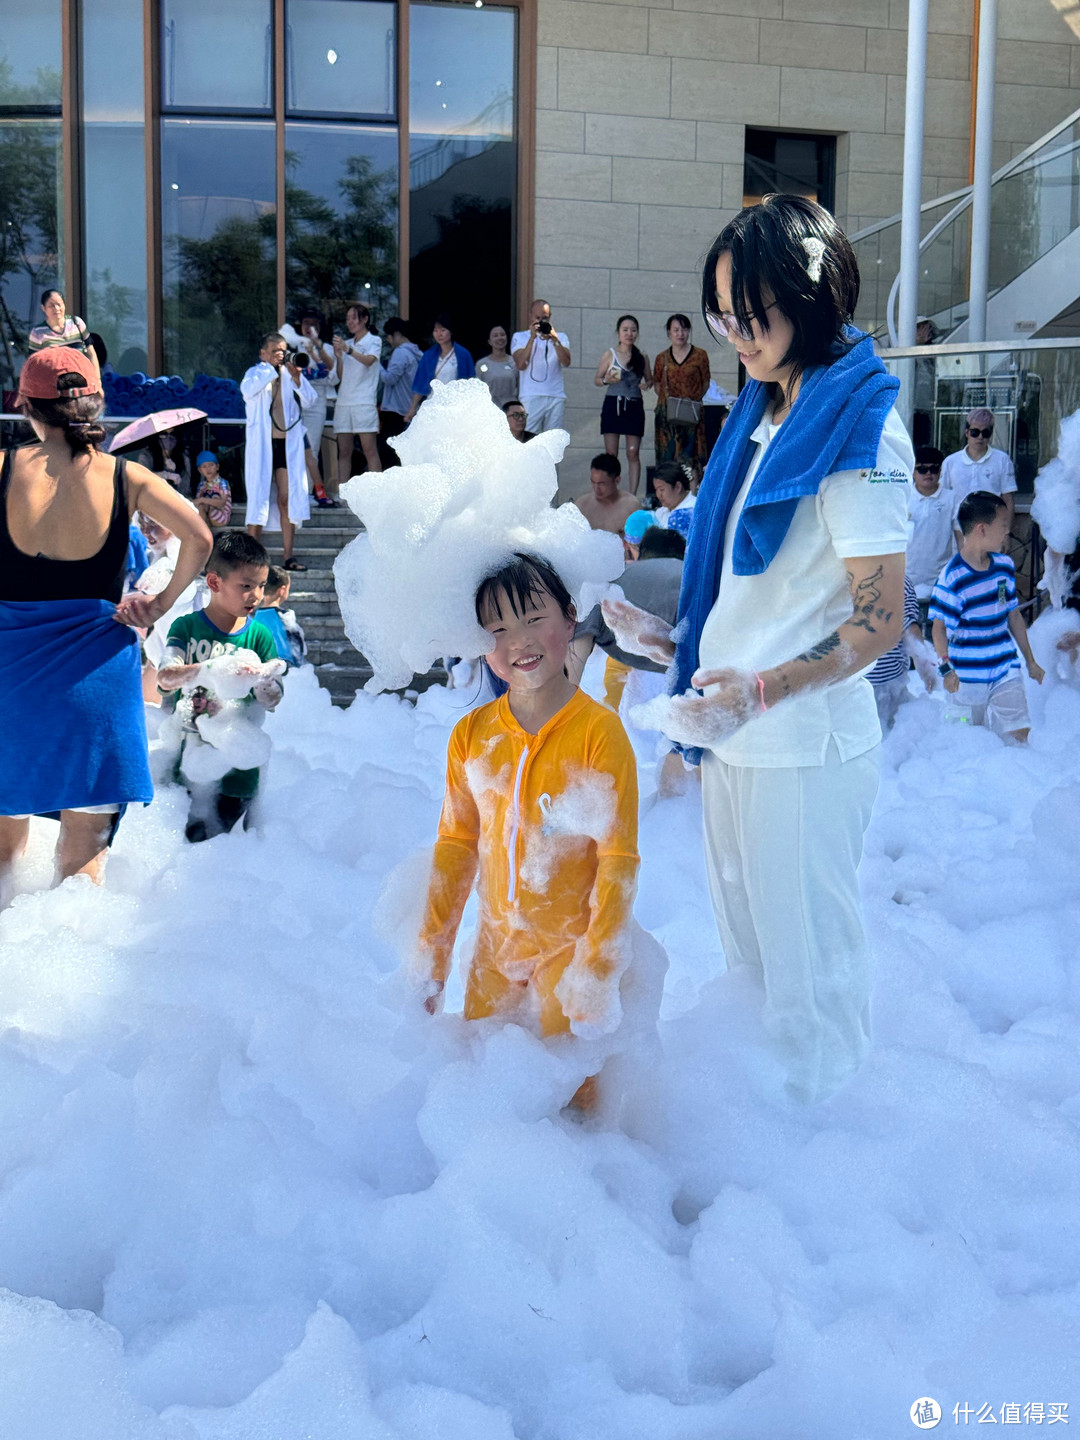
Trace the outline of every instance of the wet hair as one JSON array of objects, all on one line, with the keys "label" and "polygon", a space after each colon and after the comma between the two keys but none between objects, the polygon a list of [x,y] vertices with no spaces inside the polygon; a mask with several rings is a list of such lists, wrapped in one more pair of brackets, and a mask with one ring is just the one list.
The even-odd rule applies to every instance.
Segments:
[{"label": "wet hair", "polygon": [[268,573],[264,594],[275,594],[290,584],[290,573],[281,566],[271,564],[268,568]]},{"label": "wet hair", "polygon": [[665,323],[665,332],[670,335],[670,330],[673,323],[679,323],[688,330],[692,329],[691,321],[686,315],[680,312],[676,312],[670,316]]},{"label": "wet hair", "polygon": [[[105,397],[100,393],[95,395],[53,399],[22,397],[21,406],[23,415],[48,427],[62,430],[64,439],[73,456],[87,453],[105,440],[106,432],[99,419],[105,408]],[[86,377],[75,372],[69,372],[58,376],[57,385],[60,389],[84,388],[87,383]]]},{"label": "wet hair", "polygon": [[215,537],[212,551],[206,566],[207,573],[211,572],[226,577],[244,565],[250,565],[269,568],[270,563],[269,554],[261,541],[241,530],[226,530],[218,533]]},{"label": "wet hair", "polygon": [[[629,368],[640,379],[644,377],[645,359],[635,343],[631,348]],[[616,337],[624,321],[631,321],[640,332],[640,326],[636,317],[630,314],[620,316],[616,323]]]},{"label": "wet hair", "polygon": [[43,306],[51,296],[56,295],[63,301],[64,297],[63,292],[56,288],[49,288],[42,293],[40,302]]},{"label": "wet hair", "polygon": [[958,509],[957,522],[962,533],[966,536],[973,530],[976,525],[993,523],[1001,509],[1006,509],[1006,501],[1000,496],[988,491],[975,491],[965,497]]},{"label": "wet hair", "polygon": [[915,464],[925,464],[942,465],[945,457],[942,451],[932,446],[920,446],[915,449]]},{"label": "wet hair", "polygon": [[692,482],[687,470],[683,465],[677,462],[665,462],[656,467],[653,473],[653,484],[658,480],[672,486],[682,486],[685,492],[689,493],[692,488]]},{"label": "wet hair", "polygon": [[346,317],[350,311],[356,312],[357,316],[366,322],[370,334],[377,335],[378,331],[372,317],[372,313],[369,307],[362,302],[356,301],[349,303],[346,307]]},{"label": "wet hair", "polygon": [[621,475],[621,465],[617,456],[602,453],[593,457],[590,463],[590,470],[598,470],[617,480]]},{"label": "wet hair", "polygon": [[572,622],[577,618],[572,596],[554,567],[540,556],[527,552],[515,552],[513,558],[482,580],[475,596],[475,611],[477,622],[483,626],[483,614],[490,610],[501,620],[500,594],[505,594],[516,616],[523,615],[529,601],[546,593],[555,601],[565,619]]},{"label": "wet hair", "polygon": [[685,556],[686,541],[685,536],[679,531],[653,524],[644,533],[639,544],[639,560],[655,558],[674,558],[681,559]]},{"label": "wet hair", "polygon": [[[746,207],[724,227],[710,248],[704,264],[702,284],[702,312],[717,312],[716,266],[722,254],[731,256],[731,307],[738,325],[750,334],[752,321],[769,330],[769,307],[774,305],[793,327],[792,340],[780,364],[793,367],[796,377],[810,367],[829,365],[852,346],[842,332],[851,322],[861,289],[858,264],[850,242],[831,214],[823,206],[798,195],[770,194],[755,206]],[[805,240],[817,240],[823,245],[819,279],[813,281],[809,273]]]}]

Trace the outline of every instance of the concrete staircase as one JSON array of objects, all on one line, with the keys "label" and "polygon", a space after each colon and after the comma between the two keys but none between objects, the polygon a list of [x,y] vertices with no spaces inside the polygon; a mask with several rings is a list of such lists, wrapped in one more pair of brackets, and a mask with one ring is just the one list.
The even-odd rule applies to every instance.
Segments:
[{"label": "concrete staircase", "polygon": [[[370,665],[346,637],[335,588],[332,568],[337,555],[363,527],[346,505],[333,510],[313,507],[311,517],[296,535],[295,559],[308,566],[307,571],[292,573],[289,603],[305,633],[308,645],[308,661],[314,665],[319,683],[329,691],[334,704],[346,708],[373,673]],[[416,676],[410,689],[417,692],[447,680],[441,664],[422,676]],[[263,532],[273,562],[281,563],[280,535],[276,532]],[[241,529],[246,522],[243,505],[234,507],[230,525]]]}]

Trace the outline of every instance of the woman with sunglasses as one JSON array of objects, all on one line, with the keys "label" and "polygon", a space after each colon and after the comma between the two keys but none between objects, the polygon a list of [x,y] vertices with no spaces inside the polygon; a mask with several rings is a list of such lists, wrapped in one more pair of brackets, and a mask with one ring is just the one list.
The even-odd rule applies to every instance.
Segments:
[{"label": "woman with sunglasses", "polygon": [[704,264],[703,309],[712,331],[732,346],[750,377],[721,434],[702,481],[689,540],[676,631],[620,602],[603,607],[624,648],[673,659],[671,695],[651,703],[667,736],[701,758],[706,855],[718,925],[728,964],[746,966],[763,985],[765,1024],[787,1074],[787,1094],[806,1103],[833,1093],[858,1067],[868,1047],[869,960],[856,876],[877,785],[878,717],[865,670],[900,638],[912,449],[893,404],[899,384],[886,373],[868,337],[850,326],[860,287],[852,246],[827,210],[801,197],[776,195],[742,211],[717,237]]},{"label": "woman with sunglasses", "polygon": [[920,624],[925,634],[931,593],[938,576],[955,551],[954,533],[955,505],[952,493],[941,481],[944,456],[940,450],[931,446],[920,446],[915,451],[914,492],[910,499],[911,532],[908,543],[906,569],[907,577],[914,586],[919,606]]},{"label": "woman with sunglasses", "polygon": [[1010,528],[1013,522],[1015,497],[1017,486],[1013,462],[1003,450],[991,446],[994,429],[994,414],[983,406],[968,411],[964,431],[965,447],[945,458],[942,473],[942,485],[952,492],[954,511],[954,529],[958,532],[955,517],[963,500],[974,491],[985,491],[1002,496],[1006,503]]}]

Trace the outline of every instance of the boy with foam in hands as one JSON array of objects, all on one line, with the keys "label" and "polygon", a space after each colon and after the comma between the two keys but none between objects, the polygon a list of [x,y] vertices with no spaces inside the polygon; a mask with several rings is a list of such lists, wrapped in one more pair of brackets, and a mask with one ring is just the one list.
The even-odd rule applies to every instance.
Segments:
[{"label": "boy with foam in hands", "polygon": [[[264,711],[275,709],[284,691],[274,671],[281,667],[273,634],[255,617],[265,589],[270,560],[260,541],[240,531],[226,531],[217,535],[205,575],[211,595],[205,609],[177,618],[170,628],[158,677],[158,689],[169,695],[200,680],[204,664],[241,651],[253,652],[257,659],[250,666],[251,683],[246,696]],[[187,828],[187,837],[192,843],[210,838],[210,834],[231,829],[248,811],[259,789],[260,768],[232,768],[216,782],[210,817],[193,817]],[[191,712],[184,725],[184,747],[198,735],[197,717],[216,714],[221,705],[208,687],[197,686],[191,694]],[[183,747],[177,761],[177,780],[186,784],[181,771]]]},{"label": "boy with foam in hands", "polygon": [[945,566],[934,588],[929,612],[933,627],[933,642],[940,661],[939,668],[953,713],[971,723],[986,724],[997,734],[1025,744],[1030,726],[1017,649],[1023,654],[1029,676],[1040,685],[1046,673],[1035,662],[1017,600],[1014,563],[1004,552],[1012,515],[1003,497],[990,492],[976,491],[965,497],[956,515],[963,539],[958,554]]}]

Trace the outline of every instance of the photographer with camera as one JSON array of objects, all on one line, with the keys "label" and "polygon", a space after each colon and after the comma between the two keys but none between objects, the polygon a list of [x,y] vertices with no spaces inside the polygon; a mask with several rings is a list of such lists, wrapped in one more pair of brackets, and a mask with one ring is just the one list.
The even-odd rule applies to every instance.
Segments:
[{"label": "photographer with camera", "polygon": [[247,413],[245,464],[248,533],[258,538],[264,528],[281,530],[285,570],[300,571],[308,568],[293,558],[294,527],[310,517],[309,479],[305,460],[303,410],[315,404],[318,398],[294,352],[290,352],[285,338],[277,331],[265,335],[257,363],[246,372],[240,385]]},{"label": "photographer with camera", "polygon": [[511,342],[512,355],[520,373],[519,396],[527,411],[527,429],[535,434],[562,427],[566,398],[563,369],[572,363],[567,334],[555,331],[551,319],[551,307],[545,300],[536,299],[530,308],[530,329],[514,333]]}]

